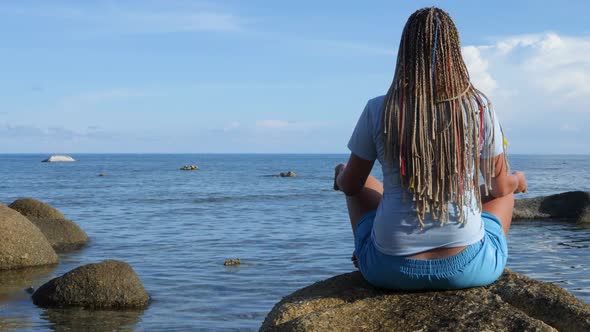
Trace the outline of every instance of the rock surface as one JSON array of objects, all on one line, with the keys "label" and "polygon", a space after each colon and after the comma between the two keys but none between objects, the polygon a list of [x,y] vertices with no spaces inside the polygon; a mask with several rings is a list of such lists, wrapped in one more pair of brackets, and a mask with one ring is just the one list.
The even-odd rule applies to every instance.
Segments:
[{"label": "rock surface", "polygon": [[59,251],[69,250],[78,248],[84,245],[88,242],[88,237],[84,231],[75,223],[65,218],[63,214],[56,209],[47,204],[32,198],[22,198],[13,202],[9,207],[17,211],[27,218],[38,227],[45,236],[53,248]]},{"label": "rock surface", "polygon": [[542,219],[546,218],[567,219],[583,224],[590,224],[590,192],[576,191],[572,191],[553,195],[540,197],[521,199],[515,201],[515,205],[513,213],[513,219]]},{"label": "rock surface", "polygon": [[181,167],[180,170],[199,170],[199,167],[196,165],[185,165]]},{"label": "rock surface", "polygon": [[145,308],[149,303],[150,299],[137,275],[128,263],[110,260],[99,263],[84,265],[73,270],[42,285],[32,296],[35,304],[44,307],[64,307],[73,306],[89,308]]},{"label": "rock surface", "polygon": [[70,156],[66,155],[53,155],[48,158],[42,161],[43,162],[72,162],[76,161],[75,159]]},{"label": "rock surface", "polygon": [[590,306],[557,286],[535,280],[511,271],[506,270],[501,278],[495,283],[489,286],[462,290],[412,293],[391,291],[374,288],[365,281],[359,272],[348,273],[325,280],[299,290],[280,301],[267,316],[260,331],[521,331],[525,330],[546,331],[590,331]]},{"label": "rock surface", "polygon": [[58,257],[46,238],[36,226],[32,222],[16,211],[0,203],[0,270],[7,270],[33,266],[54,264],[58,263]]}]

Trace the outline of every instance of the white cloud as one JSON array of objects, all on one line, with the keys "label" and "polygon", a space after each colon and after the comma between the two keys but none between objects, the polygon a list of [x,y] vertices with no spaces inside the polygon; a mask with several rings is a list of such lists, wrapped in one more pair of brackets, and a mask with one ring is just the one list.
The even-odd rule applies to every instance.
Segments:
[{"label": "white cloud", "polygon": [[223,131],[225,132],[229,132],[234,130],[240,127],[241,125],[240,123],[236,121],[232,121],[224,126]]},{"label": "white cloud", "polygon": [[590,38],[567,36],[554,33],[545,33],[507,37],[487,45],[468,46],[463,49],[463,54],[471,74],[474,85],[489,95],[509,137],[512,147],[518,152],[532,152],[587,153],[589,150],[580,151],[577,145],[570,144],[574,136],[581,141],[589,141],[590,137],[585,131],[579,130],[590,125],[590,51]]},{"label": "white cloud", "polygon": [[495,89],[497,84],[488,71],[488,61],[483,59],[478,48],[473,46],[467,46],[462,49],[462,54],[465,62],[468,68],[470,74],[471,80],[476,87],[486,93],[492,94]]},{"label": "white cloud", "polygon": [[568,123],[564,123],[560,125],[559,129],[563,132],[575,133],[579,132],[579,128],[576,126]]},{"label": "white cloud", "polygon": [[85,92],[73,95],[65,96],[58,101],[58,108],[67,111],[82,111],[86,108],[92,107],[98,104],[111,101],[118,100],[149,97],[155,95],[153,94],[142,90],[134,89],[119,88],[117,89],[111,89],[95,91]]},{"label": "white cloud", "polygon": [[[590,56],[590,38],[578,37],[560,36],[554,33],[516,36],[503,39],[491,45],[477,46],[469,46],[464,48],[464,56],[474,79],[474,84],[481,84],[484,91],[490,80],[497,82],[496,86],[504,90],[515,87],[519,90],[529,90],[531,98],[547,98],[551,104],[557,104],[573,102],[578,102],[577,109],[588,109],[588,101],[590,97]],[[514,86],[516,81],[522,86]],[[495,78],[491,77],[490,72],[494,73]]]},{"label": "white cloud", "polygon": [[281,120],[260,120],[256,121],[256,127],[260,128],[273,129],[280,129],[288,127],[291,123],[287,121]]}]

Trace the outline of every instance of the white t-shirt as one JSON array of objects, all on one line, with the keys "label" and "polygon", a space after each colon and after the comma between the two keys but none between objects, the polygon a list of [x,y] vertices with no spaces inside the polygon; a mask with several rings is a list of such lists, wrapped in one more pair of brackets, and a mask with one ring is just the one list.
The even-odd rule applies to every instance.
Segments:
[{"label": "white t-shirt", "polygon": [[[459,207],[449,202],[449,220],[443,227],[427,213],[424,220],[424,228],[420,228],[414,204],[411,199],[411,194],[405,191],[399,183],[399,168],[384,161],[384,142],[382,120],[385,95],[369,100],[359,119],[348,144],[350,151],[362,159],[371,161],[378,160],[382,166],[384,191],[382,200],[378,207],[371,236],[376,248],[382,253],[397,256],[407,256],[432,249],[444,247],[456,247],[470,245],[482,239],[484,235],[484,229],[480,211],[475,198],[465,200],[471,205],[463,207],[466,223],[459,223]],[[493,155],[489,156],[482,154],[482,158],[494,157],[503,153],[503,140],[499,123],[495,114],[493,123],[489,114],[490,110],[485,106],[484,111],[484,123],[483,144],[492,144]],[[475,195],[480,193],[471,192],[467,195]]]}]

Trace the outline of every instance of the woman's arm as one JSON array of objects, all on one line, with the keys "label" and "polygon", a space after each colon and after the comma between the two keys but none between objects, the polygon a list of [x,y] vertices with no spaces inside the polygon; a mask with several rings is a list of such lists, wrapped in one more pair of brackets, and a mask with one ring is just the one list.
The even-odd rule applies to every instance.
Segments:
[{"label": "woman's arm", "polygon": [[[495,174],[492,174],[492,187],[490,193],[493,197],[502,197],[514,193],[526,192],[527,186],[525,175],[524,172],[516,171],[510,174],[503,153],[494,158]],[[487,171],[486,164],[482,159],[480,163],[481,167],[481,171],[484,175]]]},{"label": "woman's arm", "polygon": [[335,167],[335,171],[336,175],[335,179],[334,189],[343,191],[348,196],[352,196],[359,193],[362,190],[375,162],[363,159],[352,153],[347,164],[340,164]]}]

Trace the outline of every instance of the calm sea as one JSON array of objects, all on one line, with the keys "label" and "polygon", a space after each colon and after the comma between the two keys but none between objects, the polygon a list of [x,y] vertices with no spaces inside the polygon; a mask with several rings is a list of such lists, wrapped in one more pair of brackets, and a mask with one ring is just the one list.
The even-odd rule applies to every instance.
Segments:
[{"label": "calm sea", "polygon": [[[349,259],[353,249],[353,242],[342,195],[331,190],[334,164],[345,161],[346,155],[320,155],[110,154],[73,154],[79,162],[58,164],[40,163],[46,155],[0,155],[0,201],[7,204],[20,197],[34,197],[53,205],[81,226],[91,238],[90,244],[82,250],[60,255],[61,263],[55,268],[44,268],[22,275],[0,273],[0,330],[71,331],[142,330],[257,330],[274,303],[297,289],[314,282],[354,269]],[[532,277],[559,284],[590,304],[590,230],[561,222],[538,222],[514,223],[509,240],[509,267]],[[80,265],[107,259],[117,259],[130,263],[141,278],[153,301],[145,311],[101,311],[41,309],[33,305],[24,288],[35,287]],[[572,190],[590,190],[590,156],[535,156],[513,155],[512,168],[526,171],[529,182],[529,193],[522,197],[543,195]],[[224,267],[225,258],[241,258],[242,264],[236,267]],[[297,172],[295,179],[267,176],[290,170]],[[186,164],[197,164],[200,171],[180,171],[179,167]]]}]

